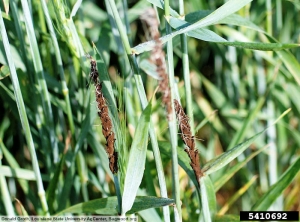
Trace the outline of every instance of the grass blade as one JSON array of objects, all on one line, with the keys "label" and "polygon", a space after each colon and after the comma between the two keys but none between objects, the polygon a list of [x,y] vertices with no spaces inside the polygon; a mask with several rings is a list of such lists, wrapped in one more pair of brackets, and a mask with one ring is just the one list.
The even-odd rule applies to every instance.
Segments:
[{"label": "grass blade", "polygon": [[299,62],[297,60],[291,52],[283,51],[276,52],[282,60],[285,65],[290,72],[291,73],[298,84],[299,86],[300,84],[300,78],[299,74],[300,66]]},{"label": "grass blade", "polygon": [[30,46],[31,53],[33,57],[33,61],[35,72],[38,84],[41,90],[41,99],[43,108],[47,118],[48,129],[50,137],[50,140],[53,152],[53,157],[56,163],[58,160],[58,148],[57,141],[55,135],[53,123],[54,123],[53,114],[50,101],[50,96],[48,91],[47,84],[45,80],[43,66],[41,57],[33,25],[33,23],[28,4],[29,3],[25,0],[21,0],[22,8],[23,8],[25,24]]},{"label": "grass blade", "polygon": [[294,178],[299,172],[300,166],[300,157],[298,157],[298,158],[286,171],[279,179],[268,191],[268,192],[263,195],[256,203],[252,208],[253,211],[266,211],[272,204],[282,193],[290,184]]},{"label": "grass blade", "polygon": [[[230,0],[213,12],[204,18],[197,22],[174,32],[161,38],[160,39],[162,43],[165,43],[173,38],[178,35],[184,33],[188,33],[188,32],[196,29],[205,27],[216,23],[228,16],[234,13],[252,1],[253,0]],[[143,43],[133,48],[132,49],[132,53],[135,54],[139,54],[146,51],[152,50],[153,46],[155,45],[155,41],[149,41],[145,43]]]},{"label": "grass blade", "polygon": [[[273,43],[251,42],[241,42],[237,41],[233,42],[230,42],[226,40],[212,31],[207,29],[200,28],[187,32],[188,36],[205,41],[212,42],[223,45],[230,46],[238,47],[248,49],[266,51],[271,51],[287,49],[298,47],[300,46],[299,44],[287,43]],[[186,27],[191,26],[191,24],[179,19],[174,18],[170,18],[169,22],[173,28],[178,29],[180,30],[182,27]],[[287,57],[289,55],[283,54],[283,56]],[[290,64],[294,64],[295,62],[294,61],[289,63]]]},{"label": "grass blade", "polygon": [[38,190],[44,213],[48,215],[48,208],[45,196],[45,193],[41,177],[41,175],[36,154],[28,120],[24,103],[20,88],[20,86],[14,63],[12,59],[10,47],[3,19],[1,13],[0,18],[0,27],[1,35],[6,55],[7,62],[10,68],[11,78],[14,90],[16,101],[18,108],[21,122],[25,135],[25,136],[30,153],[31,154],[33,170],[34,170],[37,181]]},{"label": "grass blade", "polygon": [[[205,186],[206,196],[207,197],[206,201],[208,204],[210,216],[212,218],[214,214],[215,214],[217,209],[217,205],[215,191],[214,187],[211,180],[209,176],[205,176],[199,180],[201,181],[202,180],[204,186]],[[203,191],[201,186],[201,188],[201,197]],[[202,198],[202,203],[203,205],[204,198]],[[204,215],[206,214],[205,212]],[[202,187],[202,184],[201,185]]]},{"label": "grass blade", "polygon": [[[201,194],[201,198],[202,212],[206,222],[211,222],[211,216],[212,216],[210,211],[211,203],[208,201],[212,199],[211,193],[212,194],[210,189],[208,190],[206,189],[212,187],[210,186],[206,186],[209,182],[209,180],[211,184],[211,182],[209,177],[207,176],[205,176],[200,178],[200,184]],[[215,201],[213,201],[214,203],[215,205]],[[213,195],[215,196],[214,193]]]},{"label": "grass blade", "polygon": [[218,215],[224,215],[229,209],[236,201],[239,198],[243,195],[256,180],[257,179],[257,175],[255,176],[253,176],[250,181],[249,181],[234,194],[223,207],[219,210]]},{"label": "grass blade", "polygon": [[[36,177],[34,171],[26,169],[18,168],[13,168],[8,166],[2,165],[1,167],[0,165],[1,174],[7,177],[11,177],[15,178],[22,179],[29,181],[36,181]],[[49,181],[50,179],[50,177],[45,175],[41,175],[43,180],[45,181]]]},{"label": "grass blade", "polygon": [[[178,162],[179,164],[188,175],[196,187],[198,187],[199,186],[197,181],[193,170],[191,166],[190,165],[190,160],[186,152],[181,148],[177,147],[178,158]],[[168,142],[164,142],[160,141],[159,144],[160,149],[163,155],[168,156],[166,157],[171,158],[170,154],[171,152],[170,143]]]},{"label": "grass blade", "polygon": [[[232,161],[235,158],[241,154],[244,150],[248,148],[251,143],[256,140],[259,136],[265,132],[268,128],[265,129],[244,142],[239,144],[233,148],[220,155],[214,159],[205,164],[205,165],[202,170],[207,175],[208,175],[222,168]],[[290,109],[289,109],[283,113],[276,121],[274,121],[273,125],[280,119],[290,111]]]},{"label": "grass blade", "polygon": [[148,133],[150,120],[151,110],[151,101],[143,112],[140,118],[133,140],[129,156],[127,171],[125,178],[123,195],[122,198],[122,214],[125,215],[127,211],[129,211],[133,205],[136,194],[142,180],[144,172],[146,156],[148,137]]},{"label": "grass blade", "polygon": [[222,175],[216,182],[215,180],[214,187],[216,192],[231,178],[232,178],[234,174],[244,166],[253,158],[265,149],[268,146],[266,146],[262,148],[253,153],[244,160],[231,167],[225,172]]},{"label": "grass blade", "polygon": [[[90,201],[83,203],[78,204],[68,208],[58,213],[57,215],[60,215],[68,213],[74,213],[78,214],[87,213],[99,214],[110,215],[117,215],[118,213],[117,209],[118,203],[117,196],[112,196],[114,197],[103,198]],[[162,198],[147,196],[137,196],[134,201],[134,202],[130,211],[128,211],[128,214],[132,214],[137,212],[151,208],[161,207],[163,206],[167,206],[174,203],[174,200],[166,198]]]}]

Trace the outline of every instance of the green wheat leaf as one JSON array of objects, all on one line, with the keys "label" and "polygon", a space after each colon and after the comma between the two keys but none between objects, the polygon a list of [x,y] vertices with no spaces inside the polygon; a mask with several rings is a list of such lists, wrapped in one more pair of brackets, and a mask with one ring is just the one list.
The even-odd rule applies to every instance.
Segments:
[{"label": "green wheat leaf", "polygon": [[[89,213],[107,215],[117,215],[118,213],[117,208],[118,210],[118,201],[116,195],[111,197],[98,199],[78,204],[77,204],[66,209],[58,213],[57,215],[60,215],[70,213],[80,214],[85,213],[85,214]],[[149,196],[137,196],[134,201],[132,207],[130,211],[128,211],[128,214],[132,214],[137,212],[151,208],[155,208],[165,206],[167,206],[174,203],[174,200],[166,198],[153,197]]]},{"label": "green wheat leaf", "polygon": [[148,133],[150,120],[151,110],[151,101],[143,112],[140,118],[133,140],[129,156],[128,163],[127,172],[125,177],[124,186],[124,190],[122,198],[122,214],[124,214],[131,209],[139,187],[143,177],[145,165],[148,139]]},{"label": "green wheat leaf", "polygon": [[297,158],[297,159],[286,171],[279,179],[268,191],[268,192],[263,195],[256,203],[252,208],[252,210],[257,211],[264,211],[268,209],[272,204],[282,193],[290,184],[294,178],[299,172],[300,166],[300,157]]}]

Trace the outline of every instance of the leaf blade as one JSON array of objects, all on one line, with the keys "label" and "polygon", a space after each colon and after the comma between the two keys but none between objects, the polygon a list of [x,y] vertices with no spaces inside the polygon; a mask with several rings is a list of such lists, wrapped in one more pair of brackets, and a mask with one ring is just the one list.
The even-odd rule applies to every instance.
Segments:
[{"label": "leaf blade", "polygon": [[269,189],[267,193],[266,193],[256,202],[252,208],[252,210],[256,211],[260,211],[267,210],[271,205],[277,198],[277,197],[281,195],[284,190],[292,181],[299,171],[300,167],[300,157],[298,157],[298,158],[285,172],[273,186]]},{"label": "leaf blade", "polygon": [[[117,196],[112,196],[114,197],[102,198],[93,200],[77,204],[66,209],[65,209],[55,215],[60,215],[68,213],[84,214],[91,213],[109,215],[117,215],[118,213],[117,209],[118,203]],[[149,196],[137,196],[135,200],[134,201],[132,208],[128,213],[132,214],[137,212],[151,208],[161,207],[163,206],[167,206],[174,203],[174,200],[166,198],[162,198]]]},{"label": "leaf blade", "polygon": [[122,214],[126,214],[131,208],[134,202],[135,197],[138,189],[143,177],[145,164],[148,138],[148,133],[150,121],[151,109],[151,101],[143,112],[140,118],[133,140],[129,156],[127,171],[125,178],[124,185],[124,190],[122,198]]}]

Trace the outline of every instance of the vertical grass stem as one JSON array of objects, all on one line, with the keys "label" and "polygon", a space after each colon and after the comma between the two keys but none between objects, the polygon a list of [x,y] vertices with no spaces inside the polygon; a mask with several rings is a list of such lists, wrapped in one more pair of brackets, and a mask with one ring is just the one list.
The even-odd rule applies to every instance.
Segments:
[{"label": "vertical grass stem", "polygon": [[35,71],[37,76],[38,84],[41,90],[41,99],[44,110],[44,111],[46,115],[47,124],[49,124],[49,128],[48,128],[50,136],[51,145],[53,150],[53,154],[54,162],[57,162],[59,157],[58,154],[58,148],[54,130],[53,121],[54,123],[51,105],[50,101],[50,97],[48,91],[46,82],[44,77],[44,73],[41,59],[36,38],[35,35],[32,18],[30,12],[28,5],[28,2],[25,0],[21,0],[21,2],[24,14],[24,18],[26,27],[27,34],[29,39],[30,47],[33,58],[33,60]]},{"label": "vertical grass stem", "polygon": [[52,41],[54,49],[55,56],[58,67],[58,72],[60,76],[62,87],[62,93],[64,96],[65,101],[67,108],[67,112],[68,120],[70,125],[70,129],[72,134],[72,138],[75,138],[75,130],[71,107],[70,103],[69,92],[65,78],[62,61],[58,43],[53,26],[45,0],[41,1],[44,13],[49,31]]},{"label": "vertical grass stem", "polygon": [[[112,10],[123,44],[131,65],[140,99],[143,108],[147,108],[146,107],[148,103],[143,84],[136,59],[134,55],[132,55],[130,44],[120,17],[118,12],[114,0],[108,1],[109,5]],[[153,124],[152,124],[150,120],[149,136],[150,135],[151,142],[157,170],[160,188],[161,196],[167,199],[167,193],[165,181],[161,159],[156,136]],[[171,220],[170,219],[169,207],[163,207],[164,219],[166,222]]]},{"label": "vertical grass stem", "polygon": [[[167,61],[169,80],[171,96],[172,112],[171,117],[168,121],[169,129],[171,140],[171,145],[172,153],[171,151],[172,159],[172,164],[173,184],[174,190],[173,194],[175,199],[176,206],[178,211],[179,218],[182,219],[181,206],[180,196],[179,177],[178,168],[177,145],[178,145],[177,138],[177,132],[176,117],[175,113],[173,99],[174,101],[174,70],[173,53],[173,49],[172,40],[171,40],[167,42]],[[164,8],[165,12],[165,16],[168,17],[170,14],[169,0],[166,0],[165,3]],[[167,35],[172,33],[172,30],[170,25],[166,22],[166,33]]]},{"label": "vertical grass stem", "polygon": [[46,201],[45,191],[44,189],[40,171],[32,136],[30,129],[28,120],[24,103],[16,71],[15,65],[12,59],[13,57],[11,53],[10,47],[2,15],[0,15],[0,30],[5,52],[7,63],[10,69],[10,75],[12,82],[17,105],[19,113],[22,126],[25,136],[29,151],[32,159],[32,163],[33,169],[35,173],[37,184],[38,190],[38,194],[40,198],[43,211],[44,211],[45,215],[49,215],[47,202]]}]

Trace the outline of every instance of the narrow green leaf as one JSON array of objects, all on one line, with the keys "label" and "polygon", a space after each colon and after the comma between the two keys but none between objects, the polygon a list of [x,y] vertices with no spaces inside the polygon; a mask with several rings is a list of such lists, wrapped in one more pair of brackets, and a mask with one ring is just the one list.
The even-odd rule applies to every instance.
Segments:
[{"label": "narrow green leaf", "polygon": [[207,29],[202,28],[200,29],[193,30],[187,33],[188,36],[199,39],[204,41],[220,43],[220,44],[228,41],[226,40],[212,31]]},{"label": "narrow green leaf", "polygon": [[264,133],[266,129],[262,131],[244,142],[239,144],[233,148],[227,151],[215,158],[206,163],[202,169],[205,174],[208,175],[220,169],[225,166],[238,156],[246,149],[250,146],[249,145],[253,143],[260,135]]},{"label": "narrow green leaf", "polygon": [[[74,159],[80,149],[83,143],[86,138],[86,136],[97,115],[95,109],[91,109],[91,106],[88,106],[86,112],[87,113],[84,120],[83,121],[81,125],[81,130],[77,140],[77,142],[74,149],[75,152],[73,153],[74,155],[73,157]],[[91,96],[88,96],[87,100],[91,101]],[[93,101],[95,101],[94,99]]]},{"label": "narrow green leaf", "polygon": [[[300,105],[299,100],[300,102],[299,86],[296,82],[292,81],[291,82],[287,82],[286,85],[283,90],[285,90],[286,93],[284,95],[289,97],[287,98],[282,98],[287,100],[285,102],[293,103],[296,108],[295,112],[296,110],[299,114],[300,112]],[[281,90],[278,94],[283,94]]]},{"label": "narrow green leaf", "polygon": [[199,28],[205,27],[215,23],[234,13],[252,1],[253,0],[229,0],[223,5],[207,16],[199,21],[182,30],[182,33],[185,33],[192,30]]},{"label": "narrow green leaf", "polygon": [[39,195],[43,210],[48,216],[48,208],[45,196],[44,195],[44,190],[39,166],[38,165],[37,156],[35,151],[35,147],[32,136],[28,120],[24,102],[22,94],[20,88],[20,86],[13,57],[12,58],[11,48],[9,43],[7,34],[3,19],[0,13],[0,29],[1,37],[4,48],[3,52],[5,52],[6,61],[10,69],[12,84],[13,84],[14,92],[21,122],[24,132],[27,143],[31,158],[32,166],[34,170],[37,181],[37,185],[38,189],[40,195]]},{"label": "narrow green leaf", "polygon": [[300,1],[298,0],[286,0],[289,1],[296,6],[297,9],[300,10]]},{"label": "narrow green leaf", "polygon": [[160,216],[154,208],[150,208],[142,211],[139,211],[138,213],[144,220],[145,221],[153,221],[162,222],[162,220]]},{"label": "narrow green leaf", "polygon": [[83,1],[82,3],[82,7],[83,13],[87,15],[87,17],[88,17],[95,21],[99,22],[103,22],[108,19],[108,17],[107,13],[96,5],[95,2],[89,1]]},{"label": "narrow green leaf", "polygon": [[[237,26],[241,26],[249,28],[260,32],[265,33],[265,32],[249,20],[237,14],[232,14],[214,24],[225,24]],[[194,23],[200,20],[208,15],[214,11],[208,10],[201,10],[199,11],[193,12],[186,15],[185,16],[185,21],[189,23]],[[171,23],[170,23],[172,27],[173,27]]]},{"label": "narrow green leaf", "polygon": [[287,68],[293,76],[299,86],[300,84],[300,76],[299,72],[300,68],[300,64],[299,63],[295,57],[291,52],[285,51],[279,51],[277,52],[276,52],[283,62]]},{"label": "narrow green leaf", "polygon": [[145,165],[147,147],[148,139],[148,135],[150,119],[151,111],[151,101],[148,105],[144,110],[139,120],[135,134],[133,140],[129,156],[127,171],[125,178],[124,185],[124,190],[122,198],[122,214],[126,214],[126,212],[130,210],[134,202],[134,200],[143,177]]},{"label": "narrow green leaf", "polygon": [[[12,45],[10,45],[11,55],[12,56],[11,59],[12,60],[14,61],[15,68],[19,68],[24,71],[26,70],[25,64],[22,62],[24,62],[21,57],[17,49]],[[1,43],[0,46],[0,63],[9,65],[5,57],[5,51]]]},{"label": "narrow green leaf", "polygon": [[182,220],[181,221],[181,216],[180,216],[177,208],[176,205],[173,205],[174,215],[174,221],[177,222],[181,222]]},{"label": "narrow green leaf", "polygon": [[216,43],[228,46],[240,47],[242,48],[254,50],[269,51],[275,51],[280,50],[293,48],[298,47],[300,46],[299,44],[287,43],[270,43],[252,42],[214,42]]},{"label": "narrow green leaf", "polygon": [[[0,192],[1,196],[1,202],[4,203],[5,203],[4,208],[5,209],[4,212],[6,212],[6,215],[15,216],[14,208],[11,200],[10,193],[8,187],[7,182],[4,176],[0,173],[0,184],[1,188]],[[2,208],[1,210],[3,211]]]},{"label": "narrow green leaf", "polygon": [[[4,144],[1,138],[0,139],[0,153],[2,152],[6,160],[11,167],[11,169],[20,169],[19,163],[17,161],[14,157],[9,151]],[[18,182],[25,194],[28,194],[29,189],[30,189],[28,184],[27,181],[20,179],[18,179]]]},{"label": "narrow green leaf", "polygon": [[[163,9],[164,9],[164,1],[162,0],[146,0],[155,6],[160,8]],[[179,17],[180,15],[174,10],[170,7],[170,14],[175,17]]]},{"label": "narrow green leaf", "polygon": [[[235,158],[241,154],[244,150],[248,148],[250,144],[258,138],[261,134],[265,132],[268,128],[267,128],[252,137],[244,142],[239,144],[233,148],[225,152],[217,157],[206,163],[202,170],[206,175],[208,175],[220,169],[225,166],[229,163]],[[269,127],[275,124],[292,109],[288,109],[275,120]]]},{"label": "narrow green leaf", "polygon": [[253,184],[256,180],[258,176],[256,175],[255,175],[244,185],[231,196],[229,200],[226,201],[226,202],[219,211],[218,214],[220,215],[224,215],[229,209],[245,192],[249,190],[250,186],[254,185]]},{"label": "narrow green leaf", "polygon": [[[208,207],[209,205],[209,210],[211,217],[215,214],[217,209],[217,205],[215,191],[213,184],[209,176],[204,176],[204,177],[200,179],[202,179],[205,186],[206,193],[207,197]],[[202,188],[201,191],[202,193]]]},{"label": "narrow green leaf", "polygon": [[[226,42],[227,40],[218,35],[214,32],[210,30],[202,28],[200,28],[187,32],[186,34],[189,36],[205,41]],[[177,29],[182,29],[182,28],[190,26],[191,24],[184,21],[180,19],[174,18],[171,17],[169,20],[170,25],[174,28]]]},{"label": "narrow green leaf", "polygon": [[[228,46],[240,47],[242,48],[255,50],[268,51],[272,51],[286,49],[298,47],[300,46],[299,44],[283,43],[272,43],[250,42],[238,42],[240,41],[233,42],[229,42],[214,32],[207,29],[204,29],[200,28],[202,29],[197,29],[187,32],[187,35],[191,37],[205,41],[212,42]],[[170,18],[169,22],[173,28],[178,29],[191,26],[191,24],[179,19],[174,18]]]},{"label": "narrow green leaf", "polygon": [[205,177],[201,177],[200,180],[201,198],[202,212],[206,222],[211,222],[212,220],[211,221],[210,204],[212,203],[209,203],[211,197],[209,193],[208,195],[208,189],[207,191],[206,183],[208,183],[208,181],[206,181],[211,179],[207,176],[203,176]]},{"label": "narrow green leaf", "polygon": [[[36,177],[34,171],[20,168],[13,168],[8,166],[2,165],[1,167],[0,165],[0,170],[1,174],[5,176],[6,177],[10,177],[27,180],[34,181],[36,181]],[[48,181],[50,180],[49,176],[45,175],[41,175],[43,181]]]},{"label": "narrow green leaf", "polygon": [[[193,182],[196,187],[198,187],[198,183],[195,176],[194,172],[190,165],[190,160],[187,154],[182,148],[178,147],[177,146],[178,162],[179,164],[188,175]],[[170,158],[171,158],[171,145],[169,142],[165,142],[159,141],[159,147],[162,154]]]},{"label": "narrow green leaf", "polygon": [[[95,214],[112,215],[117,215],[118,213],[117,209],[118,203],[117,196],[112,196],[114,197],[103,198],[90,201],[78,204],[70,207],[58,213],[57,215],[68,214],[66,213],[85,214],[91,213]],[[151,208],[155,208],[165,206],[167,206],[174,203],[174,200],[166,198],[153,197],[149,196],[137,196],[134,201],[134,202],[130,211],[128,211],[128,214],[132,214],[137,212]]]},{"label": "narrow green leaf", "polygon": [[53,214],[53,204],[55,201],[56,195],[55,195],[57,187],[59,184],[59,176],[62,171],[63,167],[63,165],[65,162],[65,158],[66,156],[64,152],[62,155],[62,157],[59,162],[56,166],[55,172],[54,173],[51,178],[50,183],[46,191],[46,196],[49,208],[50,215],[52,212]]},{"label": "narrow green leaf", "polygon": [[145,73],[154,78],[158,80],[160,79],[160,78],[156,70],[157,68],[155,64],[151,63],[148,59],[146,59],[142,60],[139,64],[140,69],[142,69]]},{"label": "narrow green leaf", "polygon": [[225,172],[222,175],[219,179],[215,181],[214,186],[216,192],[231,178],[232,178],[233,175],[244,166],[254,157],[264,150],[267,146],[266,146],[262,148],[253,153],[241,162],[239,162],[233,166],[232,166]]},{"label": "narrow green leaf", "polygon": [[[213,12],[204,18],[197,22],[174,32],[161,38],[160,39],[162,43],[164,43],[170,40],[174,37],[180,34],[186,33],[188,32],[196,29],[205,27],[216,23],[228,16],[234,13],[252,1],[253,0],[230,0]],[[139,54],[143,52],[151,50],[155,44],[155,41],[149,41],[145,43],[143,43],[133,48],[132,49],[132,53],[135,54]],[[159,7],[161,6],[156,5]]]},{"label": "narrow green leaf", "polygon": [[282,193],[290,184],[294,178],[299,172],[300,166],[300,157],[298,157],[298,158],[286,171],[273,186],[269,189],[267,193],[266,193],[256,202],[252,208],[252,210],[257,211],[263,211],[268,210],[268,209],[272,204]]},{"label": "narrow green leaf", "polygon": [[72,9],[70,17],[71,18],[75,16],[82,2],[82,0],[77,0]]}]

